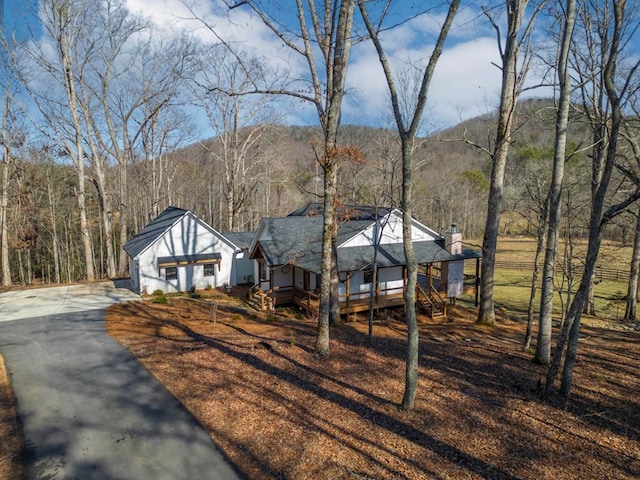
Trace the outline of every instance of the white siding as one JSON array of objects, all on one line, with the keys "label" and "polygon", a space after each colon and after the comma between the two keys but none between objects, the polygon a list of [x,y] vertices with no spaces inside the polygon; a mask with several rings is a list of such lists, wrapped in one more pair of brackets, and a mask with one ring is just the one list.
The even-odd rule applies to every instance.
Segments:
[{"label": "white siding", "polygon": [[[382,235],[379,242],[382,244],[389,244],[402,243],[403,239],[402,226],[403,224],[401,216],[393,212],[387,218],[381,221]],[[372,224],[371,226],[356,235],[339,247],[348,247],[374,245],[376,224]],[[414,241],[422,241],[433,240],[437,238],[435,232],[431,232],[414,224],[412,226],[412,237]]]},{"label": "white siding", "polygon": [[272,273],[273,277],[272,282],[273,287],[292,287],[292,277],[293,265],[284,265],[272,269]]},{"label": "white siding", "polygon": [[[172,293],[182,291],[187,291],[194,285],[199,289],[205,288],[210,285],[216,287],[226,284],[232,284],[232,274],[234,249],[216,235],[202,222],[192,215],[187,214],[175,225],[139,255],[139,288],[141,293],[145,292],[149,294],[158,289],[166,293]],[[204,277],[204,265],[177,266],[178,278],[174,280],[166,280],[166,269],[158,269],[157,257],[205,254],[208,253],[221,253],[220,269],[216,266],[215,275],[211,277]]]},{"label": "white siding", "polygon": [[464,260],[458,260],[449,262],[443,263],[443,276],[447,284],[447,297],[457,297],[463,295],[464,285]]},{"label": "white siding", "polygon": [[[380,290],[389,289],[386,291],[382,291],[380,295],[388,294],[401,293],[403,289],[403,270],[401,265],[394,267],[382,268],[378,270],[378,282]],[[370,293],[371,283],[364,283],[364,271],[359,271],[353,273],[350,279],[350,299],[355,299],[368,298]],[[343,272],[340,277],[339,293],[343,296],[346,292],[346,282]]]},{"label": "white siding", "polygon": [[402,266],[398,266],[394,267],[384,268],[378,270],[379,283],[379,287],[381,290],[386,289],[385,294],[389,294],[402,293],[404,281],[403,276],[403,270]]},{"label": "white siding", "polygon": [[245,251],[245,252],[236,253],[234,258],[235,266],[233,270],[235,278],[232,277],[231,284],[245,284],[243,283],[253,284],[256,278],[255,265],[257,262],[249,258],[249,253]]},{"label": "white siding", "polygon": [[295,270],[295,286],[300,289],[304,289],[304,270],[298,267],[293,267]]}]

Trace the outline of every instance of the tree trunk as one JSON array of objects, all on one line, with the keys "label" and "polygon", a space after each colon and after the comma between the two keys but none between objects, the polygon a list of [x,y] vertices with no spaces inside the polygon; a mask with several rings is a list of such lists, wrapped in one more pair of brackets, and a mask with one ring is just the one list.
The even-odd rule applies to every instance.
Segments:
[{"label": "tree trunk", "polygon": [[2,285],[7,286],[11,285],[11,273],[9,259],[9,251],[7,218],[7,214],[9,194],[8,190],[9,184],[9,158],[7,145],[4,145],[4,160],[2,163],[2,194],[0,198],[0,250],[2,274]]},{"label": "tree trunk", "polygon": [[595,268],[602,239],[602,232],[609,221],[639,198],[640,192],[637,190],[621,202],[610,206],[604,211],[609,185],[618,153],[617,145],[624,118],[622,110],[622,100],[616,84],[617,64],[624,28],[626,2],[622,0],[613,4],[614,27],[611,34],[611,38],[606,47],[607,51],[602,79],[610,107],[610,115],[607,132],[606,154],[602,160],[595,154],[592,158],[593,166],[592,201],[589,228],[589,237],[584,271],[578,291],[574,299],[554,353],[554,358],[548,373],[545,388],[545,396],[549,396],[560,365],[565,343],[569,342],[564,360],[561,391],[564,398],[568,399],[571,390],[573,369],[575,365],[581,317],[588,299],[588,293],[594,277]]},{"label": "tree trunk", "polygon": [[[69,109],[72,116],[74,133],[74,142],[75,152],[68,152],[74,162],[76,168],[78,183],[76,194],[80,220],[80,230],[84,254],[86,281],[95,281],[93,251],[86,211],[86,206],[84,153],[82,133],[82,126],[78,112],[78,98],[76,90],[75,67],[72,62],[72,48],[69,40],[77,33],[62,30],[57,40],[57,46],[60,57],[63,76],[63,81]],[[63,25],[67,23],[71,8],[69,4],[58,9],[54,7],[56,18]]]},{"label": "tree trunk", "polygon": [[60,258],[60,251],[58,230],[56,212],[56,200],[51,179],[50,179],[47,186],[49,205],[49,209],[52,234],[52,244],[54,267],[54,279],[55,283],[61,283]]},{"label": "tree trunk", "polygon": [[10,83],[8,80],[5,89],[5,93],[1,136],[3,153],[2,172],[0,206],[0,259],[2,278],[2,285],[7,286],[11,285],[11,273],[9,259],[8,226],[8,218],[7,211],[9,203],[9,179],[10,167],[12,163],[10,147],[11,143],[9,137],[9,128],[8,124],[9,120],[11,95],[10,92]]},{"label": "tree trunk", "polygon": [[555,269],[560,223],[560,215],[566,151],[568,119],[571,100],[571,80],[567,66],[575,20],[576,0],[567,0],[557,74],[560,90],[559,104],[556,119],[554,150],[553,171],[548,200],[549,207],[548,230],[546,237],[546,245],[541,294],[540,315],[535,357],[537,363],[547,365],[550,360]]},{"label": "tree trunk", "polygon": [[98,196],[98,202],[104,234],[107,256],[106,260],[107,268],[107,276],[111,279],[116,278],[116,266],[113,239],[113,221],[112,217],[110,196],[107,189],[105,177],[102,166],[97,163],[101,160],[94,160],[94,166],[96,173],[96,177],[94,181]]},{"label": "tree trunk", "polygon": [[404,292],[405,316],[407,327],[407,345],[405,375],[405,388],[402,403],[402,409],[412,409],[415,403],[418,379],[419,355],[419,334],[416,315],[415,296],[417,280],[417,269],[412,238],[412,206],[413,202],[412,163],[413,138],[406,138],[402,143],[403,166],[402,197],[403,221],[403,243],[407,273],[407,282]]},{"label": "tree trunk", "polygon": [[128,208],[127,187],[127,172],[128,164],[126,158],[119,164],[120,178],[119,193],[119,224],[120,232],[119,258],[117,276],[120,277],[124,277],[128,267],[128,257],[123,247],[126,243],[128,239],[127,230]]},{"label": "tree trunk", "polygon": [[318,320],[318,337],[316,341],[316,352],[325,356],[329,354],[329,323],[336,323],[340,321],[339,309],[337,255],[336,245],[337,229],[335,208],[337,199],[337,174],[339,158],[334,158],[341,115],[341,109],[344,92],[351,41],[355,0],[343,0],[340,4],[333,52],[326,57],[327,81],[326,116],[321,113],[322,108],[318,109],[324,133],[323,171],[324,175],[324,210],[321,275],[321,297]]},{"label": "tree trunk", "polygon": [[415,403],[418,379],[419,355],[419,335],[416,316],[415,297],[418,267],[413,249],[412,230],[413,185],[412,181],[413,163],[413,150],[416,136],[426,104],[428,89],[450,28],[459,6],[459,0],[452,1],[427,66],[424,70],[421,84],[416,96],[415,108],[411,118],[404,118],[398,90],[385,52],[378,36],[378,30],[370,21],[364,0],[358,0],[358,5],[368,32],[375,47],[387,81],[395,121],[402,147],[402,185],[401,204],[403,211],[403,243],[407,273],[407,282],[404,288],[405,317],[407,325],[407,347],[405,369],[405,387],[402,402],[402,409],[412,409]]},{"label": "tree trunk", "polygon": [[590,280],[588,286],[587,294],[583,312],[584,314],[594,316],[596,315],[595,302],[595,286],[596,272],[594,267],[594,271],[591,275]]},{"label": "tree trunk", "polygon": [[522,20],[529,0],[507,0],[508,28],[502,60],[502,84],[495,147],[492,157],[492,167],[486,220],[483,239],[483,255],[480,285],[480,302],[477,322],[491,325],[495,323],[494,299],[494,280],[495,260],[502,204],[504,181],[506,166],[511,139],[511,133],[519,92],[519,82],[523,81],[519,76],[518,58],[521,45],[520,32]]},{"label": "tree trunk", "polygon": [[540,271],[539,262],[546,240],[547,216],[547,205],[545,201],[544,211],[541,216],[537,234],[537,244],[534,262],[534,268],[532,276],[530,295],[527,312],[527,324],[524,342],[523,343],[523,351],[526,352],[530,349],[532,336],[535,298],[537,289],[537,284]]},{"label": "tree trunk", "polygon": [[331,269],[333,254],[332,244],[334,240],[336,227],[335,218],[335,207],[334,203],[336,189],[335,178],[336,180],[335,166],[330,166],[324,165],[324,210],[323,223],[322,256],[321,281],[317,334],[315,346],[315,352],[323,356],[328,356],[330,352],[329,338],[330,338],[329,330],[331,307]]},{"label": "tree trunk", "polygon": [[640,210],[636,214],[636,224],[633,247],[628,286],[626,301],[626,307],[623,320],[635,322],[637,318],[636,312],[638,292],[638,281],[640,269]]}]

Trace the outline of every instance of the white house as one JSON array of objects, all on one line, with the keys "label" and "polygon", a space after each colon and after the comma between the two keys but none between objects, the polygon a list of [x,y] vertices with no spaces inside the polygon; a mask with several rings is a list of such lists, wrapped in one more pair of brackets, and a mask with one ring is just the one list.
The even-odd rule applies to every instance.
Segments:
[{"label": "white house", "polygon": [[[337,260],[340,282],[339,289],[341,314],[369,310],[371,295],[374,295],[374,309],[404,304],[403,294],[406,283],[406,264],[404,256],[402,212],[396,209],[364,207],[342,207],[338,212]],[[256,277],[263,308],[271,308],[280,304],[293,303],[303,307],[311,315],[317,307],[319,298],[317,288],[320,284],[322,229],[322,204],[309,204],[286,217],[263,219],[250,248],[251,258],[257,260]],[[415,256],[421,270],[417,292],[417,300],[431,316],[446,313],[445,298],[453,301],[466,290],[475,286],[473,277],[465,286],[464,267],[465,260],[475,259],[477,271],[481,252],[463,247],[461,235],[454,227],[444,237],[413,218],[411,229]]]},{"label": "white house", "polygon": [[190,211],[175,207],[169,207],[147,225],[124,246],[129,257],[132,286],[137,293],[150,294],[156,290],[161,290],[166,293],[187,291],[194,287],[200,289],[238,284],[243,278],[238,279],[238,268],[240,264],[240,274],[246,276],[246,271],[251,271],[254,267],[247,265],[246,251],[236,245],[224,235],[216,231]]}]

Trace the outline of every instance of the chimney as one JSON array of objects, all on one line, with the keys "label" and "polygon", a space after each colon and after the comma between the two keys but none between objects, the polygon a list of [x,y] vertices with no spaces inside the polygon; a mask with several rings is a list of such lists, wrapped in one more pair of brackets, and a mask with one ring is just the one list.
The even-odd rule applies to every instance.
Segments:
[{"label": "chimney", "polygon": [[445,247],[448,252],[453,255],[460,254],[462,253],[462,233],[458,231],[456,223],[452,223],[449,231],[445,235]]}]

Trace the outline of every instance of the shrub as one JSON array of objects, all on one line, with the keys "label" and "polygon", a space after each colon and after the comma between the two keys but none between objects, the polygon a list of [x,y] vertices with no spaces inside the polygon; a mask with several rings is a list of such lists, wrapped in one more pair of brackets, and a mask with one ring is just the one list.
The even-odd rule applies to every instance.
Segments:
[{"label": "shrub", "polygon": [[166,304],[168,301],[167,297],[163,294],[158,294],[152,299],[152,303],[159,304]]},{"label": "shrub", "polygon": [[157,289],[153,291],[153,295],[158,296],[158,295],[162,295],[164,294],[163,290],[159,289]]}]

